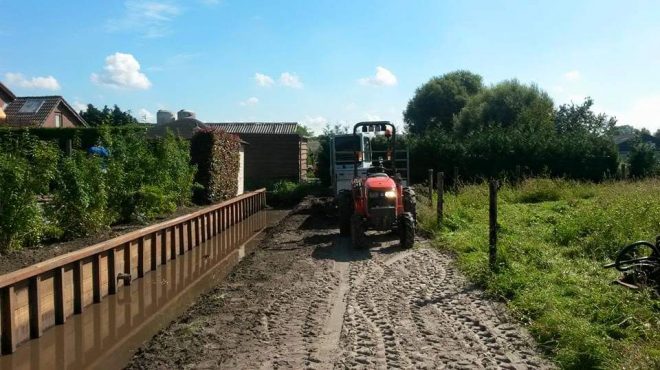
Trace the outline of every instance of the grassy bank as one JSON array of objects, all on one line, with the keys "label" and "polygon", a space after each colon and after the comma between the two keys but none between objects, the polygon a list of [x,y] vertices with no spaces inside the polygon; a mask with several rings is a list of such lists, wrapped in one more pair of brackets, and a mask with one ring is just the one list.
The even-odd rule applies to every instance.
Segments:
[{"label": "grassy bank", "polygon": [[457,195],[445,194],[445,224],[439,228],[431,209],[421,206],[420,221],[422,227],[433,232],[438,246],[456,253],[458,265],[470,279],[494,296],[505,301],[513,315],[527,326],[539,343],[561,367],[578,369],[595,368],[660,368],[660,301],[649,292],[634,292],[610,283],[619,275],[615,271],[602,269],[602,265],[610,260],[623,245],[639,239],[652,240],[660,231],[660,180],[626,183],[585,184],[556,180],[539,179],[526,181],[518,187],[504,186],[499,192],[499,272],[493,275],[487,267],[488,215],[488,190],[486,185],[466,186]]}]

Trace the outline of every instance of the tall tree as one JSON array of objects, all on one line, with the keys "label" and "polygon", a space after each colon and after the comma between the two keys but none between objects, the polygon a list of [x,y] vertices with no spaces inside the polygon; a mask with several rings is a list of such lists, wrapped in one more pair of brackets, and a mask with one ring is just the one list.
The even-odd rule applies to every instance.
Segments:
[{"label": "tall tree", "polygon": [[132,116],[130,110],[123,111],[115,104],[111,110],[106,104],[101,111],[92,104],[88,104],[86,111],[79,112],[80,114],[90,126],[96,127],[106,125],[113,126],[117,126],[138,124],[138,120]]},{"label": "tall tree", "polygon": [[554,108],[552,99],[543,91],[535,85],[525,85],[514,79],[502,82],[483,90],[472,98],[468,102],[455,121],[455,130],[461,137],[490,128],[518,129],[527,132],[551,131],[553,127]]},{"label": "tall tree", "polygon": [[591,109],[593,105],[593,98],[587,97],[582,104],[578,105],[573,103],[561,105],[556,112],[555,119],[555,125],[558,133],[563,134],[574,133],[587,133],[600,136],[605,135],[609,136],[614,134],[617,121],[615,117],[610,117],[603,113],[599,114],[594,113]]},{"label": "tall tree", "polygon": [[406,109],[403,113],[408,132],[415,134],[421,134],[431,128],[440,128],[447,132],[452,131],[454,116],[459,114],[471,97],[482,91],[483,85],[481,76],[465,70],[458,70],[438,77],[434,77],[416,90],[415,94],[408,104]]}]

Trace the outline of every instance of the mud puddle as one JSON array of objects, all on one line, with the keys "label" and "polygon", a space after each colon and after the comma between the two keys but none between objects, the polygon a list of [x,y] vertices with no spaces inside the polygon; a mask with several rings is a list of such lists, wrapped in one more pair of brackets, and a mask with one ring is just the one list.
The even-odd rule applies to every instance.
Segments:
[{"label": "mud puddle", "polygon": [[88,307],[83,314],[70,317],[65,324],[56,326],[45,332],[41,338],[30,341],[20,346],[14,354],[0,357],[0,369],[81,369],[85,368],[108,369],[122,369],[141,345],[169,323],[180,315],[203,293],[219,283],[243,257],[251,253],[264,236],[261,231],[281,220],[289,212],[268,210],[258,213],[207,241],[185,254],[180,256],[118,291],[116,295],[108,296],[100,303]]}]

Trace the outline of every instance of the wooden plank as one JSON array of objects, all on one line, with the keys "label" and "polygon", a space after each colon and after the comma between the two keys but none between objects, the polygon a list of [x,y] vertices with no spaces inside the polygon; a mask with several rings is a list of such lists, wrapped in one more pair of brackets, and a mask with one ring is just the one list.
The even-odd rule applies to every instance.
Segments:
[{"label": "wooden plank", "polygon": [[195,242],[193,246],[198,246],[202,243],[202,239],[204,234],[204,217],[203,215],[195,219],[195,228],[193,229],[195,233]]},{"label": "wooden plank", "polygon": [[43,332],[43,327],[41,307],[41,291],[40,287],[41,283],[39,276],[35,276],[30,279],[29,286],[29,298],[30,332],[30,338],[40,338]]},{"label": "wooden plank", "polygon": [[54,272],[54,295],[55,317],[55,322],[57,325],[64,324],[66,320],[65,308],[64,289],[64,267],[59,267]]},{"label": "wooden plank", "polygon": [[193,236],[197,233],[193,233],[193,227],[195,223],[193,220],[189,220],[187,224],[188,228],[187,230],[188,234],[186,240],[186,249],[191,250],[193,246],[194,241]]},{"label": "wooden plank", "polygon": [[[129,242],[124,245],[124,274],[131,275],[132,275],[132,271],[131,264],[132,260],[131,251],[131,243]],[[124,285],[131,285],[132,279],[133,278],[129,279],[124,279],[123,282]]]},{"label": "wooden plank", "polygon": [[82,267],[83,261],[79,260],[72,264],[73,268],[73,290],[74,310],[74,314],[80,314],[84,311],[83,293],[83,284]]},{"label": "wooden plank", "polygon": [[182,224],[180,225],[175,226],[178,231],[177,232],[176,244],[179,250],[179,255],[186,253],[186,236],[188,235],[186,225]]},{"label": "wooden plank", "polygon": [[102,298],[101,283],[101,254],[97,254],[97,255],[93,257],[92,262],[93,289],[93,303],[100,303]]},{"label": "wooden plank", "polygon": [[171,229],[167,228],[169,229],[162,230],[161,235],[162,250],[161,251],[161,264],[165,265],[166,263],[167,265],[168,258],[168,254],[171,249]]},{"label": "wooden plank", "polygon": [[74,261],[88,257],[119,246],[159,230],[191,220],[212,211],[234,203],[257,193],[265,192],[265,189],[260,189],[254,192],[247,193],[215,205],[213,205],[198,211],[166,221],[124,234],[112,239],[107,240],[77,251],[72,252],[41,262],[19,270],[0,276],[0,288],[2,288],[54,269],[58,267],[62,267],[69,264]]},{"label": "wooden plank", "polygon": [[1,325],[1,336],[0,345],[2,354],[8,354],[12,353],[16,350],[17,340],[17,332],[15,322],[15,295],[13,286],[9,286],[1,289],[0,292],[0,309]]},{"label": "wooden plank", "polygon": [[107,261],[108,265],[107,269],[108,273],[108,294],[117,294],[117,285],[116,262],[116,253],[115,249],[108,250]]},{"label": "wooden plank", "polygon": [[138,239],[137,248],[137,277],[140,278],[144,277],[144,237],[142,237]]},{"label": "wooden plank", "polygon": [[151,235],[151,271],[155,271],[157,269],[159,260],[158,256],[158,252],[161,251],[162,253],[162,248],[159,248],[161,244],[160,241],[160,236],[161,232],[157,232]]}]

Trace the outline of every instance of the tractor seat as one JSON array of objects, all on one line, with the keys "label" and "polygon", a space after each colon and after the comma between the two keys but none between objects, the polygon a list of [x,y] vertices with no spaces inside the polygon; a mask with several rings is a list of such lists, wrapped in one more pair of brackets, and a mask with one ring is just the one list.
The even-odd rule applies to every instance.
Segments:
[{"label": "tractor seat", "polygon": [[368,174],[368,178],[383,177],[390,177],[385,173],[370,173],[372,174]]}]

